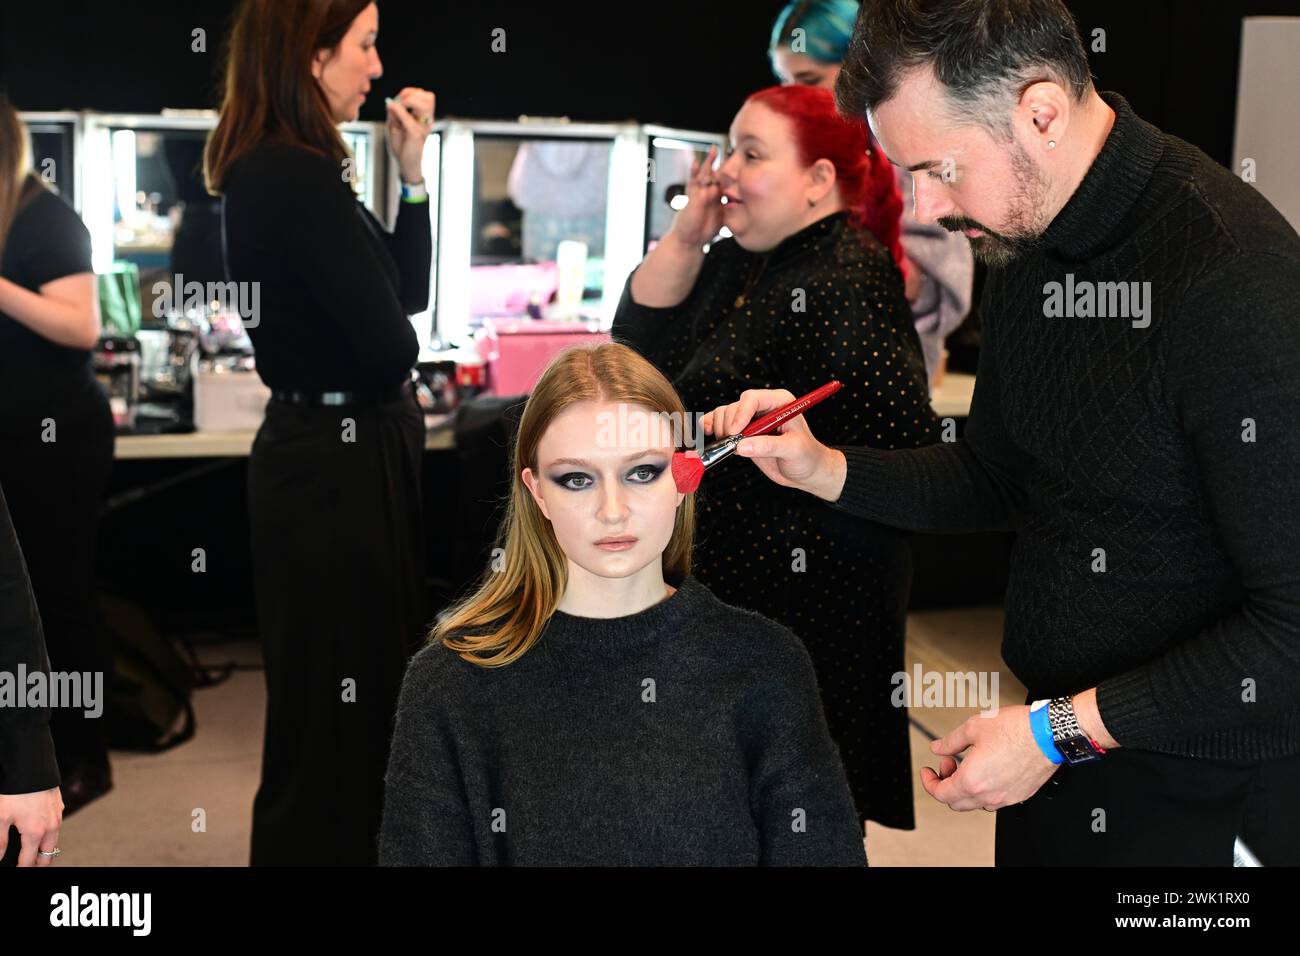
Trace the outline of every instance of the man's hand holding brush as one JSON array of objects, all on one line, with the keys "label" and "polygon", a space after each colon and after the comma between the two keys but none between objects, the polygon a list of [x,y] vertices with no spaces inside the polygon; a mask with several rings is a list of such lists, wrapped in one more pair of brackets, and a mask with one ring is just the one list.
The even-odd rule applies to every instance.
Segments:
[{"label": "man's hand holding brush", "polygon": [[[752,458],[765,475],[779,485],[797,488],[828,501],[837,501],[842,490],[847,470],[844,455],[839,451],[821,444],[813,435],[803,415],[799,415],[781,425],[776,432],[744,439],[735,450],[737,455]],[[793,402],[797,398],[786,389],[754,389],[744,391],[737,402],[720,407],[702,417],[701,423],[706,435],[719,437],[738,434],[754,419]]]}]

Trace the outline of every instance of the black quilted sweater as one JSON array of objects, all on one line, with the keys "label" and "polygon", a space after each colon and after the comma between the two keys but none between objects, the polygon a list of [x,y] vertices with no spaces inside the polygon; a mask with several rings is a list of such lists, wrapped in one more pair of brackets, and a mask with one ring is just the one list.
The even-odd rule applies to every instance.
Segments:
[{"label": "black quilted sweater", "polygon": [[[1102,94],[1118,117],[1095,163],[1033,253],[990,275],[984,297],[985,333],[968,427],[962,441],[909,450],[845,449],[849,471],[837,508],[902,528],[946,532],[1012,527],[1017,533],[1005,606],[1004,659],[1037,699],[1097,687],[1101,718],[1120,745],[1198,757],[1251,760],[1300,753],[1300,372],[1300,237],[1260,194],[1191,146],[1139,119],[1121,96]],[[1122,301],[1108,291],[1089,308],[1082,291],[1099,282],[1134,282],[1129,316],[1081,314],[1115,311]],[[1074,309],[1053,308],[1067,289]]]}]

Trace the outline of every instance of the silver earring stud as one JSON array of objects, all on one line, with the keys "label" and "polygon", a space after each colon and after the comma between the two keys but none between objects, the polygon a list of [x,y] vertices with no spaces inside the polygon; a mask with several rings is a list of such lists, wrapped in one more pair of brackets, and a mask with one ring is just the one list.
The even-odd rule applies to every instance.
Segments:
[{"label": "silver earring stud", "polygon": [[1055,140],[1049,140],[1047,144],[1047,149],[1054,149],[1057,144]]}]

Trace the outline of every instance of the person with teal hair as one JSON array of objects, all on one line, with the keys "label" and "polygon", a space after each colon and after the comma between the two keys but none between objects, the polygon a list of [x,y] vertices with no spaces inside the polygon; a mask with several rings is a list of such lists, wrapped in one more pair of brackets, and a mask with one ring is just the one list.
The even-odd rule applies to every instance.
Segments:
[{"label": "person with teal hair", "polygon": [[[786,83],[779,60],[784,60],[789,56],[803,57],[814,62],[803,66],[821,67],[837,76],[839,65],[846,56],[859,10],[858,0],[797,0],[786,4],[774,22],[769,48],[774,70]],[[794,82],[807,82],[803,74],[795,73]],[[829,83],[806,84],[834,86],[833,74]]]},{"label": "person with teal hair", "polygon": [[[931,384],[935,381],[946,337],[962,323],[970,309],[975,261],[968,244],[960,233],[949,232],[935,223],[920,224],[913,216],[912,175],[900,167],[895,172],[904,203],[902,222],[902,245],[910,267],[905,272],[907,297],[921,341]],[[796,0],[787,4],[776,17],[768,46],[773,72],[785,84],[797,83],[834,89],[859,13],[858,0]]]}]

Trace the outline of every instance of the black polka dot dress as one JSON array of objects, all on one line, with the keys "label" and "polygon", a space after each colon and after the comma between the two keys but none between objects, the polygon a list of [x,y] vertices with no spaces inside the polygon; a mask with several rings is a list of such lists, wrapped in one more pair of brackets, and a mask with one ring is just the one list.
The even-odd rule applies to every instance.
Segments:
[{"label": "black polka dot dress", "polygon": [[[814,434],[826,445],[865,445],[887,449],[916,447],[937,441],[940,427],[930,406],[925,365],[899,273],[889,253],[869,234],[853,228],[842,211],[813,223],[765,254],[748,253],[729,237],[712,245],[691,294],[677,308],[648,308],[632,301],[629,280],[615,317],[612,335],[646,355],[675,385],[689,411],[703,413],[732,402],[747,388],[786,388],[798,396],[837,378],[845,388],[805,415]],[[903,829],[914,828],[907,711],[893,705],[894,675],[904,670],[904,631],[911,576],[910,551],[905,533],[848,516],[810,495],[773,484],[750,462],[736,457],[709,470],[697,494],[699,526],[693,572],[726,603],[755,610],[788,626],[803,640],[814,662],[830,732],[840,749],[860,818]]]}]

